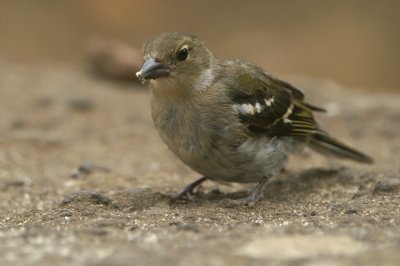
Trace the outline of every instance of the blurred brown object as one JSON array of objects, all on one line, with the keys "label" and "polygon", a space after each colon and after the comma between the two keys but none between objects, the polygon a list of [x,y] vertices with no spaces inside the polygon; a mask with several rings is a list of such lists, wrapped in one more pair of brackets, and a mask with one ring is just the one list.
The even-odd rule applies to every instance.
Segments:
[{"label": "blurred brown object", "polygon": [[135,73],[140,70],[142,62],[141,54],[139,50],[115,39],[99,38],[94,38],[87,42],[87,60],[92,72],[100,76],[113,79],[137,81]]}]

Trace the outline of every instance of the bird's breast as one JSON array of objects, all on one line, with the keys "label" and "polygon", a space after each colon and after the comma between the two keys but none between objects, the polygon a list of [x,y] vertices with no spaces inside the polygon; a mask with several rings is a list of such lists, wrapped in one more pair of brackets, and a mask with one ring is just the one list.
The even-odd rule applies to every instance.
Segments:
[{"label": "bird's breast", "polygon": [[183,161],[189,165],[192,161],[201,160],[205,158],[209,158],[216,151],[233,150],[242,143],[240,131],[244,129],[235,126],[234,117],[229,118],[227,113],[218,114],[218,110],[212,111],[210,106],[198,106],[188,103],[176,103],[172,104],[158,99],[152,99],[152,115],[155,126],[161,138],[174,153]]},{"label": "bird's breast", "polygon": [[167,145],[170,149],[180,157],[185,154],[192,154],[201,153],[205,148],[205,143],[202,139],[204,134],[200,132],[201,126],[195,123],[198,122],[199,116],[196,111],[187,109],[191,109],[194,107],[180,104],[174,104],[159,102],[155,99],[152,100],[152,115],[155,126],[161,138]]}]

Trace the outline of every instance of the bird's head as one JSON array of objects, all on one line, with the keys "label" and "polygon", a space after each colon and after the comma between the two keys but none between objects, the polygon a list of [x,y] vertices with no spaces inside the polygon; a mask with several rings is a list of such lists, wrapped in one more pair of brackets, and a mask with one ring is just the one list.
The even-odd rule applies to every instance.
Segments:
[{"label": "bird's head", "polygon": [[195,36],[187,33],[176,33],[166,33],[150,38],[144,45],[143,51],[144,61],[142,68],[136,75],[141,82],[149,80],[151,85],[154,89],[167,90],[176,90],[187,91],[201,89],[211,82],[213,78],[213,69],[215,58],[203,42],[199,41]]}]

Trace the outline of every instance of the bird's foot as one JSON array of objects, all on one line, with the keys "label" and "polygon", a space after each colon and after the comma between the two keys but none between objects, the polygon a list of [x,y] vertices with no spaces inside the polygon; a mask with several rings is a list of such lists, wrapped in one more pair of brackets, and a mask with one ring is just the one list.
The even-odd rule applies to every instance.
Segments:
[{"label": "bird's foot", "polygon": [[209,178],[205,177],[201,177],[201,178],[188,185],[179,193],[175,199],[182,200],[194,200],[195,196],[195,190],[204,182]]},{"label": "bird's foot", "polygon": [[230,199],[226,198],[220,201],[219,203],[222,207],[231,208],[237,207],[240,206],[244,206],[246,205],[250,207],[254,207],[257,202],[262,200],[264,197],[263,193],[259,193],[261,194],[255,195],[250,194],[245,197],[237,199]]},{"label": "bird's foot", "polygon": [[246,196],[242,198],[236,199],[223,199],[220,203],[223,207],[227,207],[230,208],[239,206],[248,205],[249,207],[253,207],[257,202],[263,199],[264,199],[264,195],[263,190],[268,180],[268,178],[264,176],[261,180],[253,190]]}]

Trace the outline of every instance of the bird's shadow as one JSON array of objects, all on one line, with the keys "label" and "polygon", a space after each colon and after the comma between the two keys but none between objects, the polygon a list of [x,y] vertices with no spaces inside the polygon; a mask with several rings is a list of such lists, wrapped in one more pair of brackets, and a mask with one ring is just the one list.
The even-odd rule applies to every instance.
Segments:
[{"label": "bird's shadow", "polygon": [[[278,202],[302,199],[313,193],[318,193],[324,189],[328,189],[337,183],[345,185],[348,183],[352,183],[352,176],[350,171],[343,167],[339,168],[312,168],[304,170],[301,172],[285,172],[274,178],[269,181],[264,190],[264,197],[266,201],[273,202]],[[200,189],[195,195],[194,199],[187,200],[183,200],[197,203],[218,202],[224,199],[237,199],[245,197],[249,192],[249,190],[241,190],[234,192],[229,192],[225,193],[218,189],[214,189],[210,191],[205,192]]]}]

